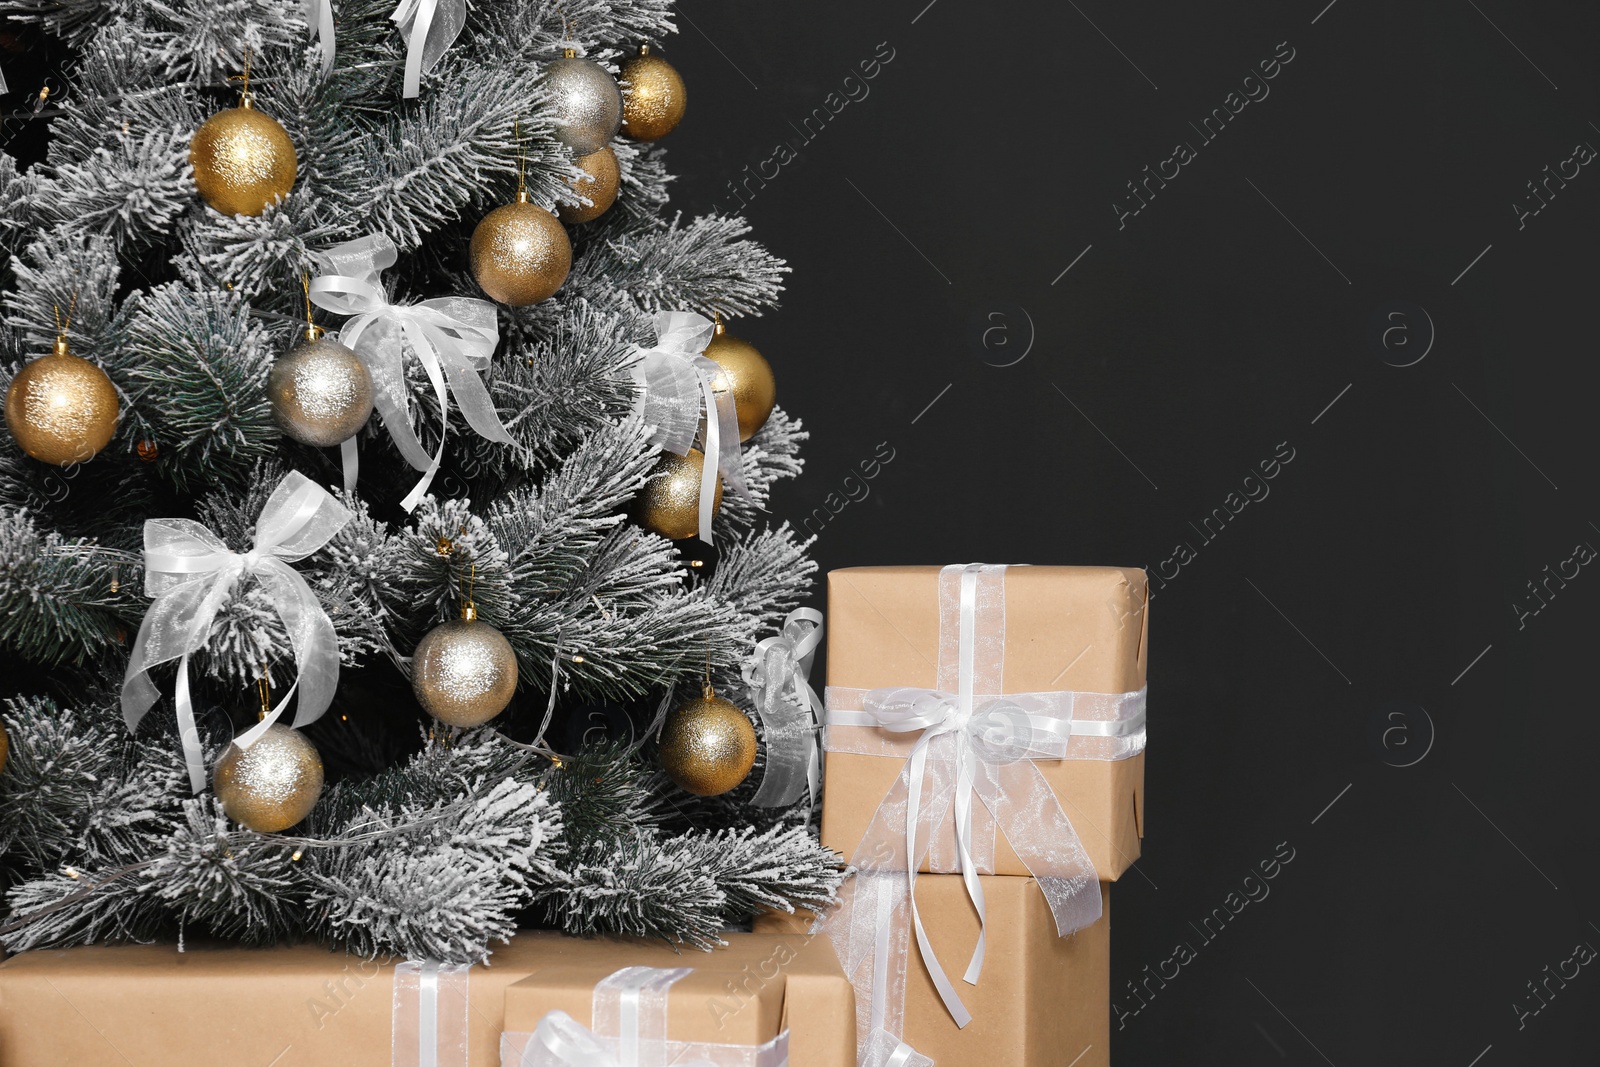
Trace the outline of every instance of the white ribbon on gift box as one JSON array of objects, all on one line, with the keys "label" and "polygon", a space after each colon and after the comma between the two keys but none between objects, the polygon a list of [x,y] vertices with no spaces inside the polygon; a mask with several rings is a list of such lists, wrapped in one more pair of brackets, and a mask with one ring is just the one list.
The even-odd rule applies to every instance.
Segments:
[{"label": "white ribbon on gift box", "polygon": [[415,98],[419,94],[421,74],[433,69],[460,34],[465,24],[467,9],[466,0],[401,0],[390,17],[407,41],[403,88],[403,98]]},{"label": "white ribbon on gift box", "polygon": [[253,548],[247,553],[236,553],[198,521],[176,518],[147,520],[144,529],[145,592],[154,599],[141,624],[127,667],[120,699],[128,730],[133,731],[160,695],[147,672],[164,663],[178,659],[175,705],[180,737],[194,793],[205,790],[207,776],[190,693],[189,664],[191,655],[205,647],[214,618],[241,577],[255,577],[285,627],[297,665],[297,681],[265,718],[235,739],[239,748],[249,748],[279,717],[298,689],[296,728],[317,720],[331,704],[338,683],[339,653],[335,628],[307,583],[289,564],[312,554],[332,539],[351,517],[346,508],[303,474],[292,470],[274,489],[257,521]]},{"label": "white ribbon on gift box", "polygon": [[667,1038],[667,1009],[670,986],[692,972],[691,968],[665,969],[635,966],[618,970],[596,984],[592,1005],[593,1028],[585,1027],[562,1010],[551,1011],[540,1020],[533,1033],[504,1033],[501,1043],[501,1067],[787,1067],[787,1030],[761,1046],[677,1042]]},{"label": "white ribbon on gift box", "polygon": [[797,608],[788,615],[778,635],[761,640],[740,670],[763,724],[766,758],[762,780],[750,803],[756,806],[786,806],[794,803],[805,790],[814,804],[819,793],[821,774],[820,748],[817,735],[825,707],[808,680],[812,662],[823,633],[823,615],[812,608]]},{"label": "white ribbon on gift box", "polygon": [[[454,397],[472,430],[489,441],[512,445],[479,372],[487,368],[499,340],[496,308],[489,302],[469,297],[436,298],[409,305],[390,303],[381,281],[381,272],[397,262],[397,250],[387,235],[373,234],[312,255],[322,272],[309,283],[309,298],[317,305],[338,314],[352,316],[339,331],[340,342],[359,354],[374,382],[374,402],[396,446],[408,463],[424,475],[400,503],[407,512],[415,509],[440,468],[449,428],[450,396]],[[407,349],[417,358],[433,387],[442,421],[438,451],[430,458],[411,425],[403,356]],[[357,442],[354,436],[341,444],[346,492],[353,492],[358,474]]]},{"label": "white ribbon on gift box", "polygon": [[669,311],[652,316],[658,344],[637,352],[633,372],[640,390],[636,407],[644,421],[652,427],[652,445],[681,456],[686,455],[698,437],[703,437],[704,453],[698,512],[698,537],[708,544],[712,544],[712,520],[718,474],[730,490],[748,498],[749,492],[743,477],[736,407],[717,364],[702,354],[714,335],[715,324],[694,312]]},{"label": "white ribbon on gift box", "polygon": [[391,1067],[468,1067],[469,966],[445,964],[431,961],[406,961],[397,965],[393,973]]},{"label": "white ribbon on gift box", "polygon": [[940,573],[941,626],[938,691],[905,687],[870,690],[827,688],[827,749],[903,758],[905,768],[881,804],[851,862],[860,872],[842,895],[843,905],[827,927],[847,972],[854,976],[867,958],[873,961],[872,989],[863,1006],[863,1062],[883,1064],[917,1055],[897,1039],[902,1029],[909,926],[940,997],[959,1027],[971,1018],[931,947],[913,896],[918,866],[952,822],[954,854],[929,866],[959,872],[980,920],[980,934],[963,980],[975,985],[985,957],[984,902],[979,873],[992,871],[994,832],[1001,831],[1042,888],[1061,936],[1095,922],[1101,911],[1098,881],[1077,834],[1034,760],[1077,758],[1122,759],[1144,748],[1145,694],[1033,693],[1003,694],[1005,567],[976,565],[945,567]]}]

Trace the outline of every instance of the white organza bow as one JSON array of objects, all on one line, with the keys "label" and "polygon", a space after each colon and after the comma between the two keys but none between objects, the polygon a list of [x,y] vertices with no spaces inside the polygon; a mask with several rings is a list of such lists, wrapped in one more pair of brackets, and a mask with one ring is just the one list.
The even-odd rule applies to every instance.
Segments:
[{"label": "white organza bow", "polygon": [[664,969],[636,966],[620,969],[596,984],[593,996],[593,1028],[585,1027],[561,1009],[542,1016],[533,1034],[502,1034],[501,1067],[784,1067],[787,1063],[787,1031],[761,1046],[719,1045],[673,1041],[667,1038],[667,999],[671,985],[692,972],[690,968]]},{"label": "white organza bow", "polygon": [[784,806],[794,803],[805,790],[815,803],[822,775],[818,734],[825,707],[808,680],[812,661],[823,634],[823,615],[814,609],[800,608],[789,613],[779,634],[759,641],[741,672],[762,720],[767,752],[763,779],[751,801],[755,806]]},{"label": "white organza bow", "polygon": [[703,430],[704,458],[699,506],[699,540],[712,543],[712,517],[718,474],[731,491],[749,497],[743,477],[737,416],[732,392],[727,388],[718,365],[702,354],[714,335],[714,323],[691,311],[658,312],[652,319],[658,341],[654,348],[640,350],[634,368],[640,391],[639,408],[644,421],[653,427],[652,445],[685,456]]},{"label": "white organza bow", "polygon": [[179,660],[175,699],[180,734],[193,790],[199,794],[206,786],[204,755],[196,727],[189,683],[189,656],[205,647],[213,621],[240,577],[253,576],[267,595],[290,640],[298,671],[296,683],[262,721],[234,740],[242,748],[248,748],[273,724],[298,689],[299,701],[294,726],[302,726],[319,718],[331,704],[339,678],[339,649],[334,626],[304,578],[289,565],[320,549],[350,520],[350,513],[321,487],[298,472],[290,472],[273,491],[257,521],[253,548],[247,553],[234,553],[205,526],[189,519],[148,519],[144,529],[145,591],[155,599],[142,621],[125,674],[121,702],[127,726],[133,731],[160,695],[147,672],[163,663]]},{"label": "white organza bow", "polygon": [[[336,314],[352,316],[340,330],[340,341],[361,356],[373,379],[375,404],[400,454],[424,476],[400,503],[410,512],[426,493],[441,464],[449,426],[450,398],[453,394],[471,428],[490,442],[512,444],[479,373],[487,367],[499,340],[496,309],[490,302],[474,298],[446,297],[409,304],[390,304],[381,281],[381,272],[396,263],[398,253],[390,239],[376,233],[312,255],[322,273],[309,283],[310,300]],[[439,447],[430,458],[411,425],[403,354],[409,349],[420,362],[434,390],[442,418]],[[354,437],[342,444],[346,492],[353,491],[358,473],[357,446]]]},{"label": "white organza bow", "polygon": [[306,0],[305,9],[311,40],[319,41],[322,55],[321,68],[324,78],[331,72],[335,57],[335,38],[333,12],[330,0]]},{"label": "white organza bow", "polygon": [[431,70],[457,38],[465,24],[467,9],[466,0],[401,0],[390,18],[406,38],[407,46],[403,91],[404,98],[416,98],[419,93],[421,74]]}]

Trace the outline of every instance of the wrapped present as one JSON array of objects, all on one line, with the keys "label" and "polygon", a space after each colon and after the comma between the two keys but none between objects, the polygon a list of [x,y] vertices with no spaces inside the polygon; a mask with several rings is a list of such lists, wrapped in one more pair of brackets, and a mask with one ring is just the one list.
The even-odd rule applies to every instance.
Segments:
[{"label": "wrapped present", "polygon": [[[1142,571],[1116,568],[973,566],[848,569],[831,573],[823,843],[846,854],[858,871],[825,927],[870,1011],[861,1033],[863,1062],[923,1062],[900,1038],[909,941],[916,939],[920,965],[911,969],[931,982],[953,1027],[964,1028],[977,1017],[965,1001],[986,1002],[980,986],[990,927],[1002,918],[988,908],[986,886],[1025,884],[1051,916],[1056,936],[1095,925],[1102,915],[1101,882],[1112,881],[1137,859],[1141,834],[1148,595]],[[979,926],[959,988],[940,962],[951,951],[941,926],[930,918],[917,893],[919,869],[960,875],[949,884],[960,887]]]},{"label": "wrapped present", "polygon": [[[411,961],[364,960],[311,945],[265,949],[191,944],[185,952],[163,945],[94,946],[25,952],[0,963],[0,1063],[45,1067],[114,1063],[145,1067],[212,1067],[220,1063],[302,1067],[486,1067],[498,1064],[509,987],[534,973],[598,959],[700,966],[723,977],[723,1007],[731,1010],[728,1027],[743,1025],[763,1010],[782,1027],[793,998],[831,1030],[796,1040],[795,1067],[844,1067],[854,1060],[854,1011],[852,991],[825,941],[810,950],[806,936],[758,937],[755,945],[740,944],[748,935],[729,934],[730,950],[677,955],[660,943],[576,939],[545,932],[525,932],[495,951],[488,965],[470,967]],[[742,1010],[760,982],[766,983],[764,1009]]]},{"label": "wrapped present", "polygon": [[[927,971],[910,958],[903,939],[883,962],[881,996],[873,997],[875,954],[862,950],[854,968],[845,963],[863,994],[857,999],[859,1032],[869,1035],[861,1062],[884,1064],[903,1044],[905,1065],[924,1064],[930,1059],[941,1067],[974,1064],[992,1067],[1103,1067],[1109,1065],[1110,990],[1108,886],[1102,886],[1102,913],[1096,921],[1068,936],[1060,937],[1040,886],[1030,878],[980,876],[987,917],[987,964],[980,984],[963,992],[973,1020],[964,1028],[956,1027]],[[938,934],[940,949],[958,955],[973,951],[982,930],[959,875],[926,875],[916,881],[923,921]],[[757,931],[793,931],[794,917],[772,912],[757,919]]]},{"label": "wrapped present", "polygon": [[[604,1067],[611,1062],[597,1053],[613,1055],[628,1034],[639,1052],[633,1067],[692,1067],[707,1063],[733,1067],[856,1067],[855,994],[827,939],[792,930],[766,934],[725,933],[726,947],[711,953],[677,952],[666,943],[552,938],[545,965],[506,988],[501,1067]],[[646,1008],[658,1017],[645,1024]],[[631,995],[634,1008],[623,1012]]]}]

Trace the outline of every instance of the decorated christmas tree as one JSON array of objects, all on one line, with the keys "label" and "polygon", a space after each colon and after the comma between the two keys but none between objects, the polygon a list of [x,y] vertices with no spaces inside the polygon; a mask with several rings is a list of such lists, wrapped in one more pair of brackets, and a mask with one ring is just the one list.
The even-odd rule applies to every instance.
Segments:
[{"label": "decorated christmas tree", "polygon": [[643,935],[705,947],[759,909],[826,905],[843,877],[839,859],[811,836],[814,730],[799,665],[815,636],[800,606],[814,574],[801,537],[763,515],[774,483],[800,473],[801,423],[774,405],[771,369],[720,323],[772,308],[786,268],[734,216],[675,217],[660,139],[683,115],[684,83],[656,50],[674,28],[669,0],[460,1],[324,0],[5,0],[0,13],[66,56],[52,96],[29,122],[48,125],[45,160],[24,168],[0,155],[0,349],[9,433],[0,444],[0,665],[5,741],[0,800],[7,950],[204,935],[258,945],[312,939],[365,953],[477,962],[521,924]]}]

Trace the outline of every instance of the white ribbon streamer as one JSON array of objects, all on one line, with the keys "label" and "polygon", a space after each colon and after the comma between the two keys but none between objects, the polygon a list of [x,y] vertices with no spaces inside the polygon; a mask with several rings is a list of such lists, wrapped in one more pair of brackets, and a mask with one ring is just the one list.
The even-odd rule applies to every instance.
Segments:
[{"label": "white ribbon streamer", "polygon": [[[322,273],[309,283],[309,297],[318,306],[350,318],[340,330],[340,342],[360,355],[374,381],[374,403],[403,458],[424,475],[400,503],[406,511],[415,510],[441,466],[449,428],[450,396],[454,397],[471,428],[485,439],[502,444],[512,444],[479,373],[487,368],[499,340],[497,314],[493,304],[476,298],[446,297],[409,304],[390,303],[381,282],[381,272],[397,262],[397,249],[385,234],[373,234],[312,255]],[[434,390],[442,421],[437,452],[429,457],[411,424],[403,358],[409,350],[422,366]],[[358,474],[357,444],[353,437],[342,444],[346,492],[353,492]]]},{"label": "white ribbon streamer", "polygon": [[459,36],[465,24],[467,9],[466,0],[402,0],[390,17],[407,41],[403,91],[404,98],[415,98],[419,94],[421,74],[432,70]]},{"label": "white ribbon streamer", "polygon": [[396,966],[393,978],[391,1033],[391,1067],[468,1067],[469,966],[444,964],[432,961],[405,961]]},{"label": "white ribbon streamer", "polygon": [[501,1040],[501,1067],[784,1067],[787,1063],[787,1031],[761,1046],[720,1045],[671,1041],[667,1035],[667,1009],[670,986],[692,972],[690,968],[661,969],[637,966],[620,969],[596,984],[592,1006],[593,1028],[585,1027],[564,1011],[554,1010],[543,1016],[532,1034],[506,1033]]},{"label": "white ribbon streamer", "polygon": [[868,691],[828,687],[826,699],[827,748],[904,759],[903,771],[880,805],[851,861],[861,872],[842,894],[844,903],[827,928],[850,975],[871,960],[871,989],[863,992],[863,1058],[871,1041],[885,1064],[899,1046],[904,1006],[904,967],[911,933],[943,1003],[959,1027],[971,1019],[930,945],[914,897],[917,870],[931,849],[939,849],[948,830],[953,854],[930,862],[931,869],[959,872],[980,920],[980,934],[963,980],[976,984],[985,951],[984,904],[980,873],[993,870],[994,835],[1001,832],[1045,893],[1059,935],[1091,924],[1102,912],[1098,882],[1078,835],[1035,761],[1077,758],[1121,759],[1145,747],[1145,694],[1033,693],[1002,694],[1004,651],[1004,567],[946,567],[940,574],[942,616],[938,690],[903,687]]},{"label": "white ribbon streamer", "polygon": [[652,320],[657,336],[656,347],[640,350],[634,368],[640,391],[637,407],[646,423],[653,427],[652,445],[685,456],[698,438],[703,439],[704,459],[699,499],[699,540],[712,544],[712,518],[718,474],[730,490],[748,498],[750,494],[743,478],[736,407],[719,365],[702,354],[714,335],[715,324],[694,312],[674,311],[657,313]]},{"label": "white ribbon streamer", "polygon": [[331,0],[306,0],[306,17],[310,31],[310,40],[320,43],[322,55],[321,69],[324,78],[332,72],[335,56],[335,35],[333,14]]},{"label": "white ribbon streamer", "polygon": [[760,641],[740,671],[762,720],[767,754],[762,781],[750,803],[757,806],[786,806],[794,803],[805,790],[814,804],[819,793],[822,765],[817,735],[825,707],[808,680],[812,661],[823,634],[823,615],[814,609],[800,608],[789,613],[779,634]]},{"label": "white ribbon streamer", "polygon": [[288,635],[297,665],[297,681],[263,720],[234,740],[242,748],[248,748],[275,722],[298,689],[300,696],[294,726],[312,723],[328,709],[337,687],[339,668],[338,640],[334,627],[308,584],[290,565],[323,547],[350,520],[350,513],[326,491],[299,472],[289,472],[275,488],[256,523],[254,546],[248,553],[234,553],[204,525],[188,519],[151,519],[144,526],[145,592],[155,599],[142,621],[126,671],[121,697],[124,719],[132,732],[160,695],[147,673],[163,663],[178,660],[175,702],[180,735],[194,793],[205,790],[207,776],[190,693],[189,664],[191,655],[205,647],[215,617],[241,577],[252,576],[262,587]]}]

